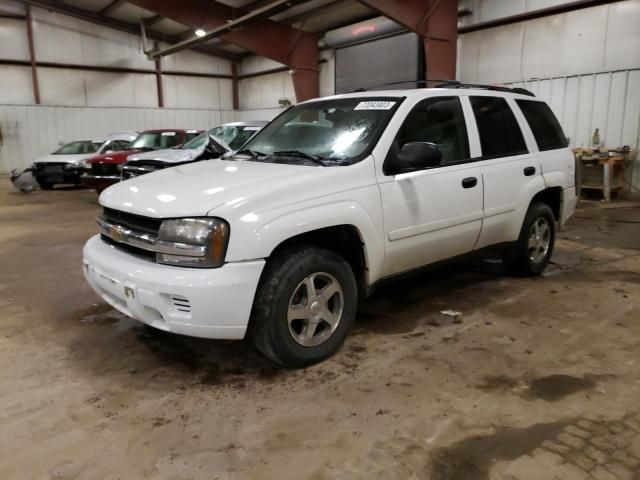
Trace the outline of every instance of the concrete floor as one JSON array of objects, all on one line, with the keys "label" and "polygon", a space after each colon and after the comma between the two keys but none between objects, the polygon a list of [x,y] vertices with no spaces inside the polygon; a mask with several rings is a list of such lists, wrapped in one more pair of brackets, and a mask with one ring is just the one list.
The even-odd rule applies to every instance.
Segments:
[{"label": "concrete floor", "polygon": [[[501,275],[499,263],[478,262],[430,273],[384,288],[362,306],[355,328],[341,352],[323,364],[299,371],[279,371],[258,355],[247,342],[215,342],[172,336],[144,328],[103,304],[85,284],[80,269],[82,244],[94,231],[93,218],[100,212],[93,192],[66,188],[24,195],[11,191],[7,178],[0,180],[0,479],[411,479],[467,480],[640,479],[640,207],[627,205],[583,205],[560,237],[552,267],[539,279],[513,279]],[[446,308],[463,312],[458,319],[439,313]]]}]

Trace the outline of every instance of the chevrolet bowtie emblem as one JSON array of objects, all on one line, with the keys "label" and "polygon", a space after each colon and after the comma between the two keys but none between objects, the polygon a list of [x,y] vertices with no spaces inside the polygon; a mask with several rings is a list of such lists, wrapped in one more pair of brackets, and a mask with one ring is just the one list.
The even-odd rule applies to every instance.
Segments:
[{"label": "chevrolet bowtie emblem", "polygon": [[111,238],[116,241],[121,243],[122,242],[123,242],[125,237],[124,232],[122,228],[118,226],[113,226],[115,227],[111,227]]}]

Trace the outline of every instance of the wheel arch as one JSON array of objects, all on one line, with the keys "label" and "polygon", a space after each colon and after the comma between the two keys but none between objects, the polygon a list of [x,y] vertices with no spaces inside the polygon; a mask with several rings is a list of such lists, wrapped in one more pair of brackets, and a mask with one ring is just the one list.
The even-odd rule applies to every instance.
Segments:
[{"label": "wheel arch", "polygon": [[553,212],[556,222],[561,221],[561,217],[563,197],[563,189],[558,186],[551,186],[553,187],[548,187],[536,193],[532,198],[529,204],[529,208],[534,204],[539,202],[547,204]]},{"label": "wheel arch", "polygon": [[368,282],[367,274],[369,267],[364,239],[359,229],[354,224],[339,224],[315,229],[299,233],[283,240],[272,249],[269,258],[282,254],[288,247],[305,244],[327,249],[335,252],[345,259],[353,271],[357,283],[360,296],[365,296]]}]

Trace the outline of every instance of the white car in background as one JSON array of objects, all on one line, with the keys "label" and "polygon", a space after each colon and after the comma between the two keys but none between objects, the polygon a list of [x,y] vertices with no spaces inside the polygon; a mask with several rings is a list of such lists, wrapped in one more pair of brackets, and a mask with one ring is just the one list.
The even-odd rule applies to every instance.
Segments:
[{"label": "white car in background", "polygon": [[124,180],[158,170],[197,161],[218,158],[227,153],[236,151],[240,148],[266,125],[268,121],[244,121],[224,124],[213,128],[201,134],[178,148],[167,149],[140,153],[130,155],[122,168],[122,179]]},{"label": "white car in background", "polygon": [[80,176],[83,172],[83,162],[91,157],[105,153],[119,151],[128,149],[131,143],[138,135],[134,130],[110,133],[105,139],[79,140],[65,144],[51,154],[38,158],[32,165],[32,172],[37,182],[42,189],[50,189],[56,184],[80,184]]}]

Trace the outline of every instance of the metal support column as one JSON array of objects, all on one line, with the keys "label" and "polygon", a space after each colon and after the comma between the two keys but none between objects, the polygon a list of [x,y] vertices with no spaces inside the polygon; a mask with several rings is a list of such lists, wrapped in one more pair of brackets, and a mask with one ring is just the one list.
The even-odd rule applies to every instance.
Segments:
[{"label": "metal support column", "polygon": [[427,78],[434,79],[455,79],[456,71],[457,39],[458,0],[357,0],[362,4],[366,5],[421,36],[424,40],[427,71]]},{"label": "metal support column", "polygon": [[41,104],[41,100],[40,93],[38,75],[35,51],[33,28],[33,24],[30,5],[26,5],[26,23],[31,70],[33,91],[35,104]]}]

